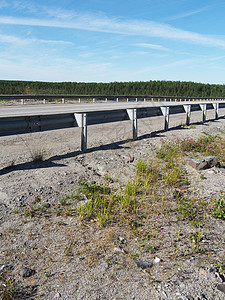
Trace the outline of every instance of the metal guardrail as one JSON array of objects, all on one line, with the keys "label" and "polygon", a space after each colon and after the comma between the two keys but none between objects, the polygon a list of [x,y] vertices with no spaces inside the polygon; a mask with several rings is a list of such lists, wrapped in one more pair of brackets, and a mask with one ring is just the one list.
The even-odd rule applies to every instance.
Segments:
[{"label": "metal guardrail", "polygon": [[40,95],[25,95],[22,94],[18,95],[0,95],[0,100],[20,100],[20,104],[25,104],[27,100],[41,100],[44,105],[49,101],[56,100],[62,102],[60,103],[64,103],[67,101],[75,101],[79,102],[86,101],[95,102],[102,101],[106,102],[111,101],[118,102],[122,102],[137,101],[135,102],[144,101],[142,102],[152,101],[157,102],[164,101],[168,102],[173,101],[179,102],[184,101],[224,101],[225,99],[224,97],[195,97],[163,96],[139,95],[51,95],[46,94]]},{"label": "metal guardrail", "polygon": [[221,101],[215,101],[207,102],[197,102],[168,103],[163,102],[138,105],[135,108],[135,103],[127,108],[117,108],[115,103],[115,108],[104,110],[98,109],[90,111],[85,111],[70,113],[63,113],[35,115],[30,114],[25,116],[3,117],[0,118],[0,136],[37,132],[49,130],[53,130],[66,128],[77,127],[81,127],[81,150],[85,152],[87,149],[87,127],[91,125],[115,122],[119,122],[129,120],[132,122],[132,136],[133,140],[136,140],[138,136],[138,119],[160,116],[164,116],[164,130],[169,130],[169,116],[176,114],[186,114],[186,123],[188,126],[191,122],[191,112],[196,111],[202,111],[202,122],[206,122],[206,114],[207,110],[214,110],[214,119],[218,119],[219,112],[219,108],[225,108],[225,102]]}]

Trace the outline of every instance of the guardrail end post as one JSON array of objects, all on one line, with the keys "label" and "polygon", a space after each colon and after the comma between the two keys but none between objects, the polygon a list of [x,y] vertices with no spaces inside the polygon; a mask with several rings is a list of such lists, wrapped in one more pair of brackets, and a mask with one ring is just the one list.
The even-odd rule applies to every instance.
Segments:
[{"label": "guardrail end post", "polygon": [[213,103],[214,111],[215,111],[215,115],[214,119],[217,120],[218,119],[219,111],[219,103]]},{"label": "guardrail end post", "polygon": [[87,150],[87,116],[85,112],[84,114],[82,114],[83,123],[81,135],[81,150],[84,152],[88,151]]},{"label": "guardrail end post", "polygon": [[204,123],[206,120],[206,103],[202,104],[200,104],[200,107],[202,111],[202,122]]},{"label": "guardrail end post", "polygon": [[74,116],[77,124],[81,129],[81,151],[86,152],[87,150],[87,114],[85,113],[75,113]]},{"label": "guardrail end post", "polygon": [[133,140],[137,140],[137,109],[127,109],[127,111],[129,118],[132,122],[132,138]]},{"label": "guardrail end post", "polygon": [[190,125],[191,113],[191,105],[185,105],[183,106],[186,113],[186,125],[189,126]]},{"label": "guardrail end post", "polygon": [[166,132],[169,128],[169,108],[168,106],[166,107],[160,107],[161,110],[164,117],[164,129]]}]

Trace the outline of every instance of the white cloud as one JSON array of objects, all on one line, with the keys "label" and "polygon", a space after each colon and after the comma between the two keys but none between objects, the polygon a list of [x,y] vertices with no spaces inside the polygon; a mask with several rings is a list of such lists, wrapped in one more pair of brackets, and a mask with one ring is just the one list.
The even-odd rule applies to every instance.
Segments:
[{"label": "white cloud", "polygon": [[170,51],[168,52],[172,51],[168,48],[164,47],[160,45],[153,44],[143,43],[140,43],[136,44],[136,46],[140,46],[145,48],[149,48],[155,50],[166,51]]},{"label": "white cloud", "polygon": [[163,24],[151,21],[133,20],[121,20],[112,18],[104,17],[98,18],[98,16],[85,14],[81,14],[75,18],[68,21],[66,19],[62,20],[61,18],[55,19],[22,18],[10,17],[0,17],[0,24],[32,26],[54,27],[65,28],[77,29],[91,31],[113,33],[129,35],[133,35],[153,37],[158,37],[166,39],[172,39],[180,41],[185,42],[196,44],[200,44],[205,46],[225,48],[225,40],[220,38],[205,35],[189,31],[182,30],[178,28]]},{"label": "white cloud", "polygon": [[204,7],[202,8],[197,10],[191,11],[184,13],[180,13],[182,14],[175,15],[166,19],[167,20],[175,20],[184,18],[192,16],[200,13],[209,9],[209,7]]},{"label": "white cloud", "polygon": [[15,46],[23,46],[30,43],[36,43],[53,44],[74,44],[71,42],[67,41],[47,40],[32,38],[22,38],[10,35],[6,35],[0,34],[0,42],[12,44]]}]

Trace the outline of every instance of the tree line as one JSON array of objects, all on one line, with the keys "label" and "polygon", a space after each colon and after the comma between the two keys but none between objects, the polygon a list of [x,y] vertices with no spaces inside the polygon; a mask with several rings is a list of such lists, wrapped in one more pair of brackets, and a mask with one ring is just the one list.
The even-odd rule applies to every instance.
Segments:
[{"label": "tree line", "polygon": [[146,81],[124,82],[97,83],[69,82],[51,82],[29,81],[0,80],[0,94],[4,95],[23,94],[32,94],[39,95],[43,94],[86,95],[138,95],[157,96],[204,97],[225,97],[225,85],[213,84],[207,84],[191,82],[173,81]]}]

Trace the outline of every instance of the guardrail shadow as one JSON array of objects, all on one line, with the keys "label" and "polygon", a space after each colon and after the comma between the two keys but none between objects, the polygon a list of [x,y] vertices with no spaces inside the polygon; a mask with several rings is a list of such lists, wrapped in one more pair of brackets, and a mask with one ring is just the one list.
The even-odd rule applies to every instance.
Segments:
[{"label": "guardrail shadow", "polygon": [[[60,155],[55,155],[51,157],[40,162],[36,162],[32,161],[21,163],[11,166],[5,167],[1,169],[0,170],[0,176],[3,175],[16,171],[26,170],[43,169],[45,168],[64,167],[68,165],[63,163],[57,163],[60,161],[65,159],[74,158],[84,154],[89,153],[100,151],[113,150],[124,149],[125,147],[124,145],[129,142],[133,140],[131,139],[125,139],[127,140],[123,140],[116,142],[114,142],[99,146],[88,148],[86,152],[80,151],[82,150],[70,152]],[[146,139],[153,137],[157,137],[161,138],[163,137],[162,133],[166,131],[162,130],[158,130],[160,131],[156,131],[149,133],[151,134],[144,134],[140,136],[139,136],[137,140],[141,140]],[[176,130],[180,129],[187,130],[188,128],[177,126],[178,127],[171,128],[168,130]]]}]

